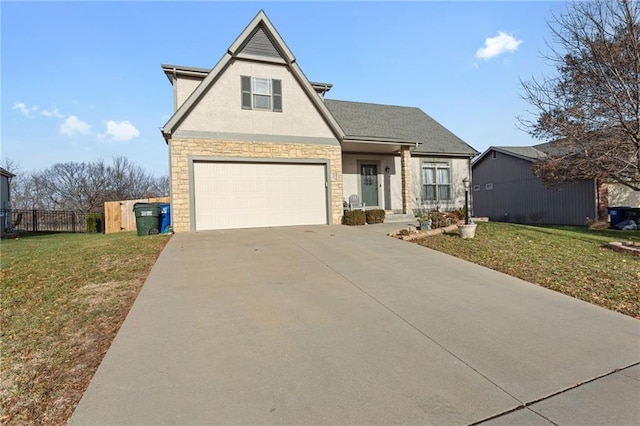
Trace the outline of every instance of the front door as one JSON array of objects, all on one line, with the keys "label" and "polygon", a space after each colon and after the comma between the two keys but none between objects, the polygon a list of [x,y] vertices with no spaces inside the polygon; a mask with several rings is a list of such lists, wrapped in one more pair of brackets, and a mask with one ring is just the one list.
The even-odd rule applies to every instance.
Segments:
[{"label": "front door", "polygon": [[378,206],[378,173],[376,164],[360,164],[361,172],[361,187],[362,201],[367,206]]}]

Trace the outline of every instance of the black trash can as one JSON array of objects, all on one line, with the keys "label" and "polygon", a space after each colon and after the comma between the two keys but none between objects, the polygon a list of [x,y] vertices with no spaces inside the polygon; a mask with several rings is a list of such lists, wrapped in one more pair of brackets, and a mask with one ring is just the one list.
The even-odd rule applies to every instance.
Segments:
[{"label": "black trash can", "polygon": [[135,203],[133,209],[135,213],[137,233],[138,236],[153,235],[159,233],[159,207],[157,204],[145,203]]}]

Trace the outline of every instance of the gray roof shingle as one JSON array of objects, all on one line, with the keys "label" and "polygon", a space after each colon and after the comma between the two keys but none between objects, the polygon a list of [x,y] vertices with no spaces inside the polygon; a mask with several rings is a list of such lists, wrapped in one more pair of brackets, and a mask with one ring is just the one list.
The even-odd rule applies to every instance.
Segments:
[{"label": "gray roof shingle", "polygon": [[367,138],[385,139],[391,142],[410,142],[420,144],[413,153],[422,154],[452,154],[474,156],[478,152],[428,115],[418,108],[325,99],[325,105],[345,133],[346,138]]},{"label": "gray roof shingle", "polygon": [[493,147],[497,150],[504,152],[513,154],[520,157],[532,160],[537,160],[546,157],[546,153],[540,150],[535,147],[529,146],[501,146],[499,147]]}]

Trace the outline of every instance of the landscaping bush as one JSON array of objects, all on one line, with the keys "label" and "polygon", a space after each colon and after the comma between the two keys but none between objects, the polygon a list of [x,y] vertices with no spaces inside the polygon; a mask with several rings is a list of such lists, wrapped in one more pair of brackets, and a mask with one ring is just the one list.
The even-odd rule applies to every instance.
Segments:
[{"label": "landscaping bush", "polygon": [[86,233],[98,233],[102,232],[102,217],[100,213],[89,213],[86,217]]},{"label": "landscaping bush", "polygon": [[385,218],[385,211],[381,209],[373,209],[369,210],[365,211],[366,218],[366,222],[369,224],[383,223]]},{"label": "landscaping bush", "polygon": [[358,225],[365,225],[366,221],[366,213],[362,210],[354,210],[350,211],[346,211],[343,217],[343,224],[351,226]]},{"label": "landscaping bush", "polygon": [[454,219],[450,216],[445,213],[435,211],[428,213],[428,218],[432,220],[431,229],[443,228],[449,226],[454,223]]},{"label": "landscaping bush", "polygon": [[466,208],[462,207],[461,209],[448,212],[448,214],[453,220],[455,222],[459,221],[465,218],[465,212]]}]

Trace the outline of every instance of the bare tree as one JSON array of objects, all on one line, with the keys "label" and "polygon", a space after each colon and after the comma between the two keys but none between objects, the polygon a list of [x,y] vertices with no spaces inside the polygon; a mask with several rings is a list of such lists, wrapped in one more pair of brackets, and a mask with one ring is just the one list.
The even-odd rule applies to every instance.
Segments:
[{"label": "bare tree", "polygon": [[597,179],[621,183],[640,192],[640,3],[632,0],[597,0],[586,2],[572,2],[567,12],[548,23],[555,43],[547,57],[556,67],[557,75],[523,83],[524,97],[534,108],[534,119],[519,119],[531,136],[551,143],[547,147],[548,157],[534,165],[534,172],[550,185],[581,179]]},{"label": "bare tree", "polygon": [[157,178],[149,174],[141,167],[121,156],[114,157],[111,165],[107,164],[102,160],[89,163],[84,162],[80,163],[75,162],[59,163],[45,170],[32,173],[21,178],[21,195],[14,199],[14,208],[23,208],[69,210],[86,212],[100,211],[103,207],[105,201],[112,201],[164,196],[169,193],[167,177]]}]

